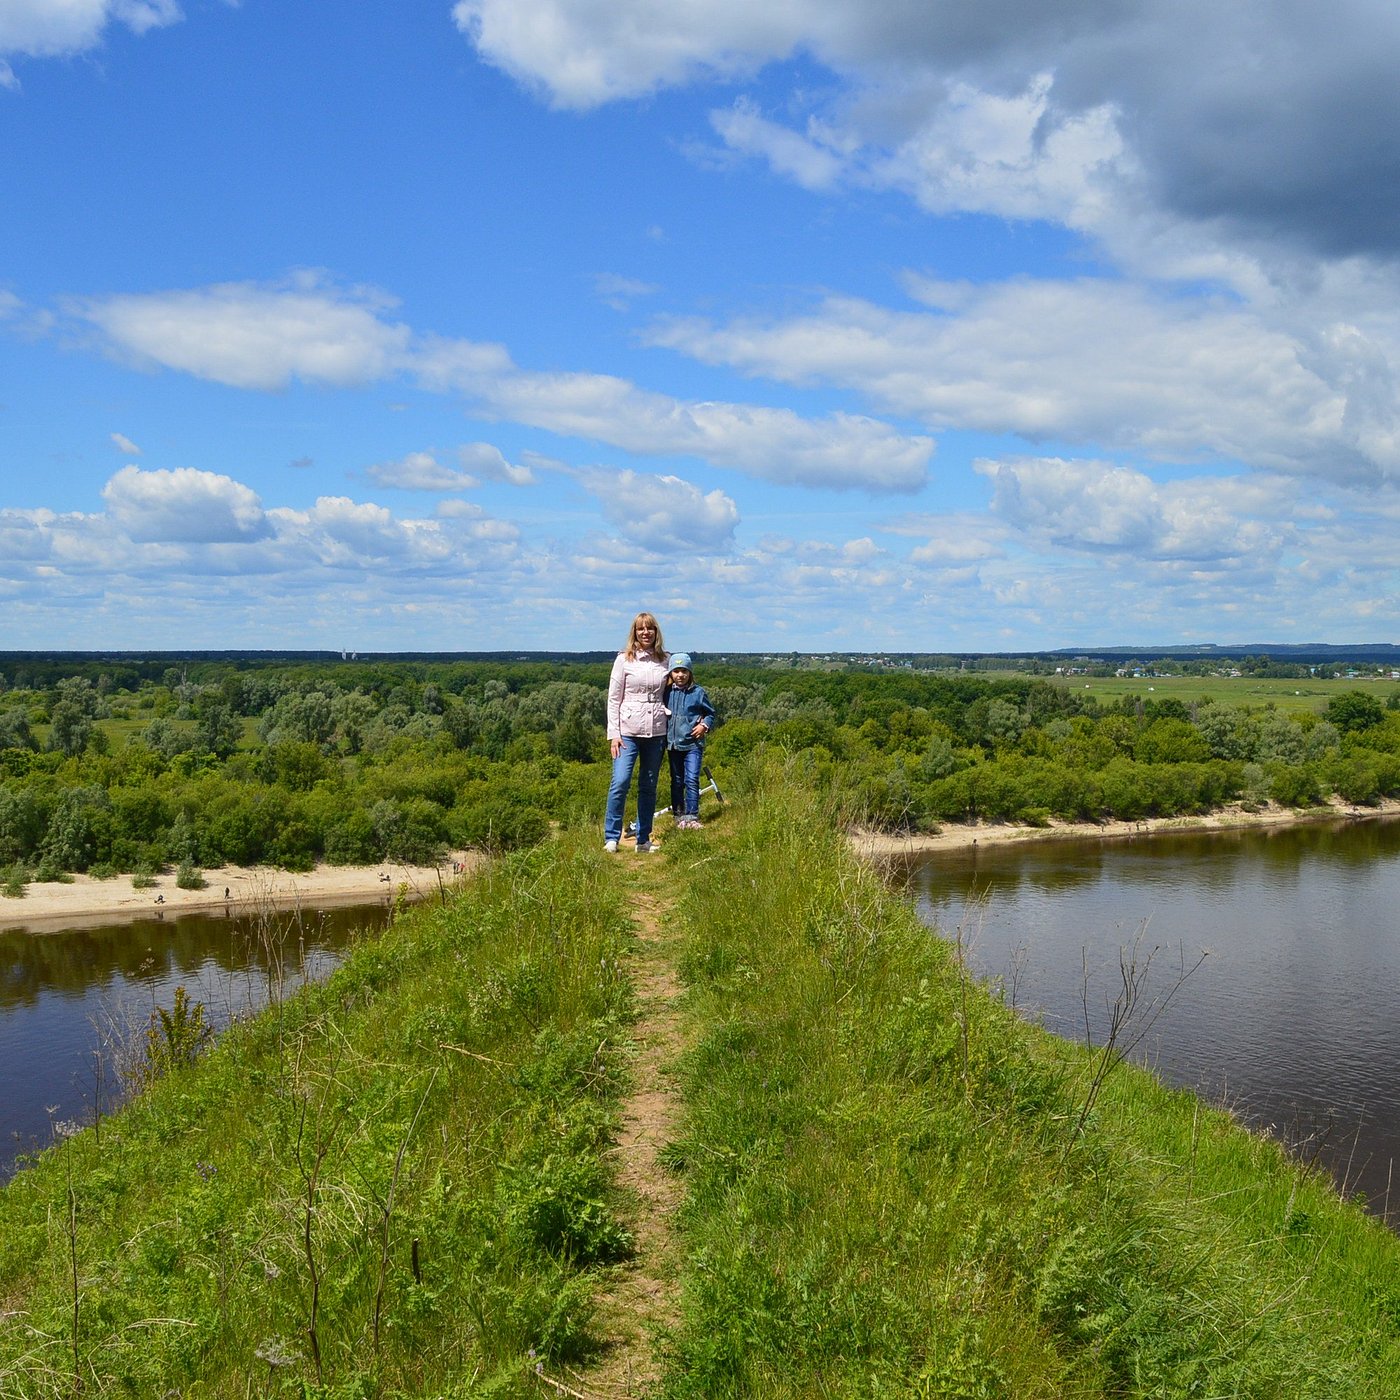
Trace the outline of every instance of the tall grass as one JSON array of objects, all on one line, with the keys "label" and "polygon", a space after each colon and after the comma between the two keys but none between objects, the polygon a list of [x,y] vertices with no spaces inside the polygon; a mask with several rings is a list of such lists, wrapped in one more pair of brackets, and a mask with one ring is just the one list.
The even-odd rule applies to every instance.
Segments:
[{"label": "tall grass", "polygon": [[690,1127],[670,1155],[686,1181],[684,1316],[666,1392],[671,1396],[1180,1397],[1380,1397],[1400,1393],[1400,1245],[1387,1231],[1227,1117],[1125,1065],[1105,1080],[1095,1055],[1028,1026],[960,969],[954,947],[930,934],[855,861],[814,800],[780,770],[772,770],[723,851],[708,850],[682,871],[690,1005],[698,1040],[684,1068]]},{"label": "tall grass", "polygon": [[587,830],[500,862],[451,905],[414,908],[331,977],[240,1023],[190,1065],[173,1061],[140,1098],[93,1131],[59,1142],[0,1194],[0,1400],[70,1396],[525,1397],[591,1356],[594,1291],[632,1247],[609,1180],[635,995],[626,975],[628,884],[639,873],[684,928],[686,1128],[664,1155],[683,1179],[681,1309],[662,1386],[666,1397],[920,1396],[962,1400],[1082,1397],[1260,1397],[1371,1400],[1400,1393],[1400,1243],[1327,1184],[1195,1098],[1019,1021],[853,857],[819,802],[781,767],[758,764],[736,785],[733,814],[647,863],[604,860]]},{"label": "tall grass", "polygon": [[337,1396],[537,1394],[532,1369],[587,1355],[594,1280],[630,1247],[612,1206],[603,1154],[612,1137],[632,993],[620,966],[629,930],[592,843],[565,843],[504,861],[447,908],[420,907],[355,952],[330,980],[231,1030],[191,1066],[174,1068],[113,1120],[56,1146],[0,1194],[0,1396]]}]

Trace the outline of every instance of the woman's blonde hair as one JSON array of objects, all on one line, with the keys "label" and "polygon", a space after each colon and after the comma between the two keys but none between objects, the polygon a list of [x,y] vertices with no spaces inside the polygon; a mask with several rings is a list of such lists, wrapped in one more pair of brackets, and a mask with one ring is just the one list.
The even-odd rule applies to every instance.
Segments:
[{"label": "woman's blonde hair", "polygon": [[655,629],[654,641],[649,649],[652,653],[660,657],[666,656],[660,625],[654,615],[644,611],[637,614],[633,620],[629,632],[625,653],[628,660],[634,660],[641,649],[638,640],[637,633],[639,625],[648,624]]}]

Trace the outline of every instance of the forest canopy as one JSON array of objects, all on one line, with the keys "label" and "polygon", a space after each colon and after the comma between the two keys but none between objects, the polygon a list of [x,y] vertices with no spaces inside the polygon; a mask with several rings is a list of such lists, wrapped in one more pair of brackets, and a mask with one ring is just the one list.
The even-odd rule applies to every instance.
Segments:
[{"label": "forest canopy", "polygon": [[[508,849],[538,842],[552,827],[598,822],[609,775],[604,719],[607,660],[249,660],[119,661],[51,657],[8,660],[0,667],[0,869],[10,883],[83,871],[101,876],[185,866],[433,861],[450,848]],[[1044,676],[956,668],[701,661],[701,676],[721,717],[706,757],[724,784],[756,750],[771,746],[799,755],[848,821],[891,831],[927,831],[944,822],[1136,819],[1203,812],[1234,802],[1305,807],[1335,796],[1361,806],[1400,795],[1400,714],[1393,697],[1339,686],[1320,712],[1138,694],[1107,700]]]}]

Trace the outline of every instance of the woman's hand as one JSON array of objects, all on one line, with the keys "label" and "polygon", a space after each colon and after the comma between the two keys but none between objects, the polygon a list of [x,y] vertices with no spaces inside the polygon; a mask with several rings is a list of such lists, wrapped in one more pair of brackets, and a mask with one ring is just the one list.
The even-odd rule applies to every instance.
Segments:
[{"label": "woman's hand", "polygon": [[610,742],[611,757],[615,760],[619,757],[622,750],[622,742],[620,738],[612,738]]}]

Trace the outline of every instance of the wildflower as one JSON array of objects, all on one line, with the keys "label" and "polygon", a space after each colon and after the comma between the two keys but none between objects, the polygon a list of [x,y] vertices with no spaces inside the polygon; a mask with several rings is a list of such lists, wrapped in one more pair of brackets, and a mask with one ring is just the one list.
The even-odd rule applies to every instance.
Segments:
[{"label": "wildflower", "polygon": [[266,1339],[255,1349],[255,1357],[264,1362],[272,1369],[294,1365],[298,1359],[295,1354],[285,1349],[281,1340],[275,1337]]}]

